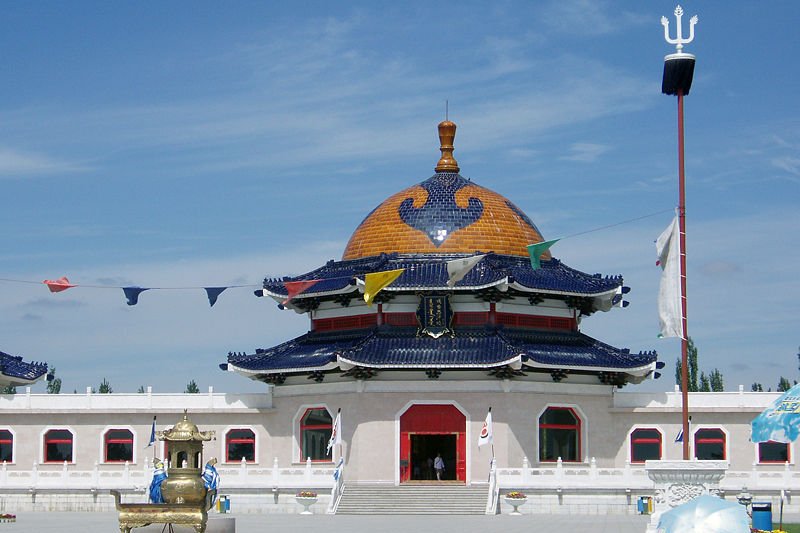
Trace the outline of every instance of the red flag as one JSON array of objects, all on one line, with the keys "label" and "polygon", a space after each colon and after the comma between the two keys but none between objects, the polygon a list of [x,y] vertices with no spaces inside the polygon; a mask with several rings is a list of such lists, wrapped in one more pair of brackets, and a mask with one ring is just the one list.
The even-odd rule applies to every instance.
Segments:
[{"label": "red flag", "polygon": [[54,293],[60,292],[76,286],[77,285],[70,284],[69,280],[64,276],[63,276],[57,280],[44,280],[43,283],[46,284],[51,292]]},{"label": "red flag", "polygon": [[287,297],[282,303],[282,305],[286,305],[290,300],[303,291],[319,282],[321,280],[306,280],[302,281],[284,282],[284,285],[287,291]]}]

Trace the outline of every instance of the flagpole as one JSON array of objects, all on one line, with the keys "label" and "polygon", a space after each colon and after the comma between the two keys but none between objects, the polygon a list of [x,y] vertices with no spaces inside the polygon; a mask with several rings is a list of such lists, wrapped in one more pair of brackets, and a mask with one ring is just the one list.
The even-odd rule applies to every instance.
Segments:
[{"label": "flagpole", "polygon": [[664,36],[667,43],[676,45],[676,53],[665,56],[664,70],[662,82],[662,94],[677,95],[678,149],[679,199],[678,208],[679,230],[681,310],[682,315],[681,356],[682,427],[683,435],[683,460],[689,460],[690,456],[688,377],[688,336],[687,303],[686,232],[685,215],[686,209],[685,186],[684,135],[684,113],[683,98],[690,92],[695,63],[695,55],[683,52],[683,45],[694,40],[694,27],[698,20],[697,16],[691,17],[689,25],[689,36],[685,39],[682,34],[682,23],[683,9],[678,5],[674,12],[676,19],[676,38],[670,38],[669,22],[666,17],[661,17],[661,23],[664,28]]},{"label": "flagpole", "polygon": [[689,460],[690,456],[689,410],[688,383],[688,342],[687,297],[686,238],[686,225],[685,214],[686,210],[685,187],[684,140],[684,123],[683,90],[679,90],[677,95],[678,107],[678,143],[679,177],[679,203],[678,207],[680,243],[680,274],[682,323],[681,354],[682,425],[684,430],[683,449],[683,460]]}]

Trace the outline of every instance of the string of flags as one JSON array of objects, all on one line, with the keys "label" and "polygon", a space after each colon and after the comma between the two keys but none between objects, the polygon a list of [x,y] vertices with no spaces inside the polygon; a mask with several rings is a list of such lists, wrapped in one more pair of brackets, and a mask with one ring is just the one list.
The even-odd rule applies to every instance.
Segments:
[{"label": "string of flags", "polygon": [[[51,293],[59,293],[75,287],[111,289],[122,289],[128,306],[138,305],[139,296],[144,292],[151,290],[166,290],[203,289],[206,293],[210,307],[214,306],[221,294],[229,288],[258,287],[261,285],[236,285],[201,287],[167,287],[109,286],[87,285],[72,283],[65,275],[55,280],[47,279],[41,282],[47,286]],[[356,279],[357,283],[363,284],[363,297],[366,304],[370,307],[378,293],[390,285],[404,273],[405,269],[400,269],[368,273],[364,274],[364,280]],[[561,240],[601,230],[650,217],[667,212],[663,210],[624,221],[550,240],[532,244],[527,246],[532,270],[541,269],[541,257],[555,244]],[[484,259],[489,254],[480,254],[452,260],[446,263],[448,277],[447,286],[453,287]],[[316,284],[324,280],[318,279],[290,281],[282,282],[288,294],[278,307],[283,308],[294,298]],[[659,250],[660,260],[669,259],[670,264],[674,259],[674,254],[665,252],[662,244]],[[39,283],[31,281],[0,278],[0,281],[23,283]],[[615,300],[614,305],[622,305],[628,302],[620,303],[622,292]],[[664,234],[674,236],[674,230],[671,226]],[[253,292],[257,296],[264,296],[263,288]],[[659,241],[676,241],[662,235]],[[325,281],[331,281],[338,278],[329,278]],[[623,286],[622,293],[627,292]]]},{"label": "string of flags", "polygon": [[[222,293],[229,288],[254,287],[258,287],[258,285],[238,285],[203,287],[149,287],[127,286],[113,286],[83,285],[70,282],[66,275],[54,280],[47,279],[41,282],[46,285],[51,293],[58,293],[74,287],[110,289],[121,289],[125,296],[127,305],[132,306],[138,304],[139,297],[141,293],[149,290],[176,290],[195,289],[202,288],[206,293],[210,307],[213,307]],[[24,282],[28,281],[3,279],[1,281]]]}]

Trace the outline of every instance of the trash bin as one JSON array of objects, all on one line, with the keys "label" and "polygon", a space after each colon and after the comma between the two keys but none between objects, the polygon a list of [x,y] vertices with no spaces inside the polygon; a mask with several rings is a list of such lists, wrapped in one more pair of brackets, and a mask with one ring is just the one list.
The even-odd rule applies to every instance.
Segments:
[{"label": "trash bin", "polygon": [[642,496],[638,498],[637,505],[637,509],[640,514],[652,514],[652,498],[647,496]]},{"label": "trash bin", "polygon": [[767,531],[772,531],[773,528],[772,523],[772,506],[771,502],[752,502],[751,508],[752,510],[752,528]]},{"label": "trash bin", "polygon": [[225,495],[220,495],[217,504],[219,514],[220,513],[230,513],[230,501],[229,496]]}]

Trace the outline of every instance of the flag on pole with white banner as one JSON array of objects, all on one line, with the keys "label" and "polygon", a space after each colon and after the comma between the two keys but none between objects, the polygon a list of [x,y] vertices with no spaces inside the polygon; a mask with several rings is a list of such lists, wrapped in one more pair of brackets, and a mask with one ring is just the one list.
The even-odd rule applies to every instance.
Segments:
[{"label": "flag on pole with white banner", "polygon": [[333,447],[338,444],[341,444],[341,408],[339,408],[336,417],[332,426],[332,433],[328,443],[327,448],[326,454],[330,454]]},{"label": "flag on pole with white banner", "polygon": [[479,447],[484,445],[493,443],[493,435],[492,420],[491,407],[490,407],[485,420],[483,426],[479,435],[478,444]]},{"label": "flag on pole with white banner", "polygon": [[658,260],[656,264],[662,268],[662,272],[658,300],[658,308],[660,327],[659,337],[676,337],[683,338],[683,321],[681,301],[680,244],[680,232],[677,214],[670,225],[657,239],[656,245]]}]

